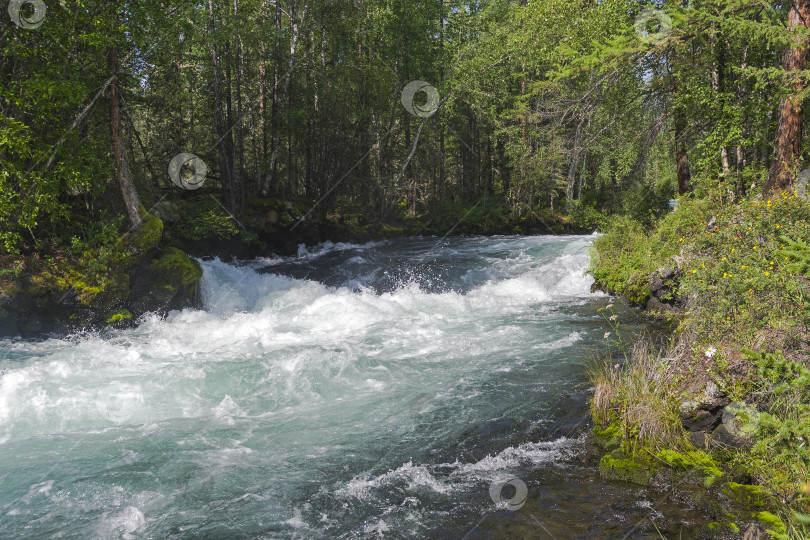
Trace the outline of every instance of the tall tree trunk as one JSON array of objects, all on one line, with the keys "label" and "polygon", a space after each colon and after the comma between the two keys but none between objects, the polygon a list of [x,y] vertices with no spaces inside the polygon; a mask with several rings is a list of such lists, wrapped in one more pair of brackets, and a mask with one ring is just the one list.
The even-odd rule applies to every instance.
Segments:
[{"label": "tall tree trunk", "polygon": [[211,44],[210,48],[213,78],[214,99],[212,120],[214,133],[219,142],[217,145],[219,161],[219,170],[221,181],[223,199],[227,202],[231,183],[231,178],[228,152],[223,140],[222,111],[222,103],[219,76],[219,64],[216,43],[215,16],[213,0],[208,0],[211,31]]},{"label": "tall tree trunk", "polygon": [[683,113],[676,113],[675,120],[676,167],[676,172],[679,194],[682,195],[692,190],[690,182],[691,177],[685,141],[685,119]]},{"label": "tall tree trunk", "polygon": [[244,142],[242,97],[241,95],[243,74],[242,47],[238,9],[238,0],[233,0],[233,13],[236,27],[235,38],[235,53],[236,99],[237,105],[236,144],[235,149],[236,159],[234,159],[235,169],[235,184],[233,191],[234,204],[231,211],[243,212],[245,208],[245,191],[243,174],[245,169]]},{"label": "tall tree trunk", "polygon": [[[440,205],[444,205],[445,199],[446,172],[445,153],[445,140],[444,117],[444,112],[439,110],[439,127],[440,131],[439,135],[440,139],[439,168],[439,197]],[[444,72],[443,67],[443,42],[444,38],[443,34],[444,24],[444,2],[441,2],[440,13],[440,24],[439,43],[440,57],[439,61],[440,69],[440,85],[443,85]]]},{"label": "tall tree trunk", "polygon": [[674,118],[674,129],[676,160],[676,175],[679,194],[682,195],[692,190],[690,182],[691,178],[686,146],[686,117],[682,107],[677,101],[680,84],[676,75],[673,85],[674,110],[673,114]]},{"label": "tall tree trunk", "polygon": [[[735,199],[738,200],[745,195],[746,187],[743,183],[742,176],[743,172],[747,165],[746,154],[746,150],[743,144],[747,141],[751,128],[751,119],[747,114],[742,122],[740,139],[736,147],[736,166]],[[749,99],[750,91],[750,87],[748,81],[744,81],[738,87],[737,104],[745,103]],[[743,49],[740,67],[743,72],[748,68],[748,53],[749,47],[747,43]]]},{"label": "tall tree trunk", "polygon": [[[302,13],[300,22],[297,17],[297,2],[292,2],[290,8],[290,23],[291,27],[290,48],[290,54],[288,60],[287,70],[284,76],[284,83],[278,101],[277,109],[279,118],[283,115],[284,107],[288,99],[288,95],[292,74],[294,69],[296,53],[300,32],[300,27],[304,20],[306,15],[306,8]],[[269,171],[266,177],[262,190],[264,195],[266,194],[272,181],[272,177],[278,156],[278,149],[280,137],[280,129],[276,127],[273,140],[273,148],[271,154],[269,166]],[[290,135],[288,131],[288,162],[291,161],[289,158],[290,148]],[[288,163],[288,175],[292,173],[289,168],[293,163]],[[292,184],[291,179],[288,184]]]},{"label": "tall tree trunk", "polygon": [[[788,87],[794,92],[780,101],[778,124],[773,146],[773,153],[768,178],[762,194],[767,195],[774,191],[789,189],[799,165],[802,138],[803,102],[798,96],[803,89],[803,81],[795,72],[806,69],[807,63],[807,39],[803,34],[791,38],[792,45],[785,51],[783,62],[784,70],[793,77]],[[807,28],[810,17],[810,0],[795,0],[790,3],[788,18],[789,29],[794,32],[797,27]]]},{"label": "tall tree trunk", "polygon": [[[713,30],[711,40],[715,55],[715,62],[711,74],[712,88],[717,100],[721,117],[725,115],[725,97],[724,93],[725,89],[725,51],[726,43],[722,36],[718,36],[716,30]],[[727,147],[724,143],[720,149],[720,158],[723,181],[726,181],[730,171],[729,156]]]},{"label": "tall tree trunk", "polygon": [[[143,223],[140,213],[140,202],[130,171],[125,146],[123,142],[120,115],[120,107],[118,77],[116,76],[110,84],[110,129],[115,169],[131,228],[137,230]],[[112,46],[108,52],[108,63],[110,71],[115,75],[119,73],[118,56],[118,46]]]}]

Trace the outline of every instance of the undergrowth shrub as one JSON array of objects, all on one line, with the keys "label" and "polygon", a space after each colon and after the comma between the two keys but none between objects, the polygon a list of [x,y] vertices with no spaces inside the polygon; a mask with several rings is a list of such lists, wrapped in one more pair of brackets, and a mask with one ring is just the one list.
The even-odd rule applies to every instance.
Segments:
[{"label": "undergrowth shrub", "polygon": [[657,268],[669,265],[672,257],[681,253],[688,240],[692,238],[701,227],[705,227],[705,202],[683,199],[677,208],[660,221],[657,228],[652,230],[628,216],[613,216],[607,225],[605,234],[595,241],[592,252],[592,263],[589,271],[598,283],[608,290],[624,297],[634,304],[644,304],[650,295],[649,281],[651,275]]}]

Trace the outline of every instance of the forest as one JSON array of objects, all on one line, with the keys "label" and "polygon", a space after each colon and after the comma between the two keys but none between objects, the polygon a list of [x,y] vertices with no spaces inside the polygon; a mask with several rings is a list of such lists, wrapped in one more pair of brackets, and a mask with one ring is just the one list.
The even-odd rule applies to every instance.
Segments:
[{"label": "forest", "polygon": [[703,195],[720,184],[722,196],[736,201],[750,193],[790,187],[803,161],[802,135],[808,6],[803,2],[728,1],[666,2],[527,0],[438,1],[314,0],[199,2],[51,2],[14,0],[2,25],[0,120],[0,233],[9,254],[59,247],[87,235],[75,224],[108,223],[126,215],[127,227],[139,225],[138,204],[149,208],[162,198],[216,196],[223,219],[237,220],[252,199],[305,200],[313,218],[330,212],[359,214],[364,221],[383,221],[398,216],[433,216],[447,205],[491,201],[511,218],[567,216],[593,228],[605,214],[624,213],[646,222],[663,214],[673,193]]}]

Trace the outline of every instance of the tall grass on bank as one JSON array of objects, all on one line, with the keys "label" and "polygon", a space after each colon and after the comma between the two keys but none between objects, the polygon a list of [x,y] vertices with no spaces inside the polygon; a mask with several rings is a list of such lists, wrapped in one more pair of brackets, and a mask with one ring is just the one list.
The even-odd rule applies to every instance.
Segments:
[{"label": "tall grass on bank", "polygon": [[[641,335],[630,344],[615,340],[608,341],[608,353],[594,355],[586,367],[587,376],[594,388],[591,411],[594,424],[603,429],[618,421],[625,441],[651,449],[682,448],[686,447],[686,440],[679,422],[678,413],[670,396],[674,393],[676,384],[669,361],[660,350],[656,350],[649,335]],[[616,361],[615,348],[625,358],[623,364]]]}]

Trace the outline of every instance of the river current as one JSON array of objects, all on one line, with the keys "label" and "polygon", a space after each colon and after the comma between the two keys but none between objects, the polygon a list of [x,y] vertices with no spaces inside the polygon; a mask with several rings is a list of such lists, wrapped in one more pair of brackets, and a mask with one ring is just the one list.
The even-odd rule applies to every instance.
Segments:
[{"label": "river current", "polygon": [[[354,245],[328,243],[300,249],[297,256],[236,262],[202,261],[204,309],[145,316],[135,328],[30,340],[0,339],[0,538],[623,538],[657,538],[651,524],[662,511],[653,494],[636,487],[600,481],[584,438],[588,423],[584,364],[604,343],[608,324],[599,309],[612,299],[589,290],[593,280],[585,275],[593,236],[419,238]],[[617,304],[616,310],[628,321],[633,313]]]}]

